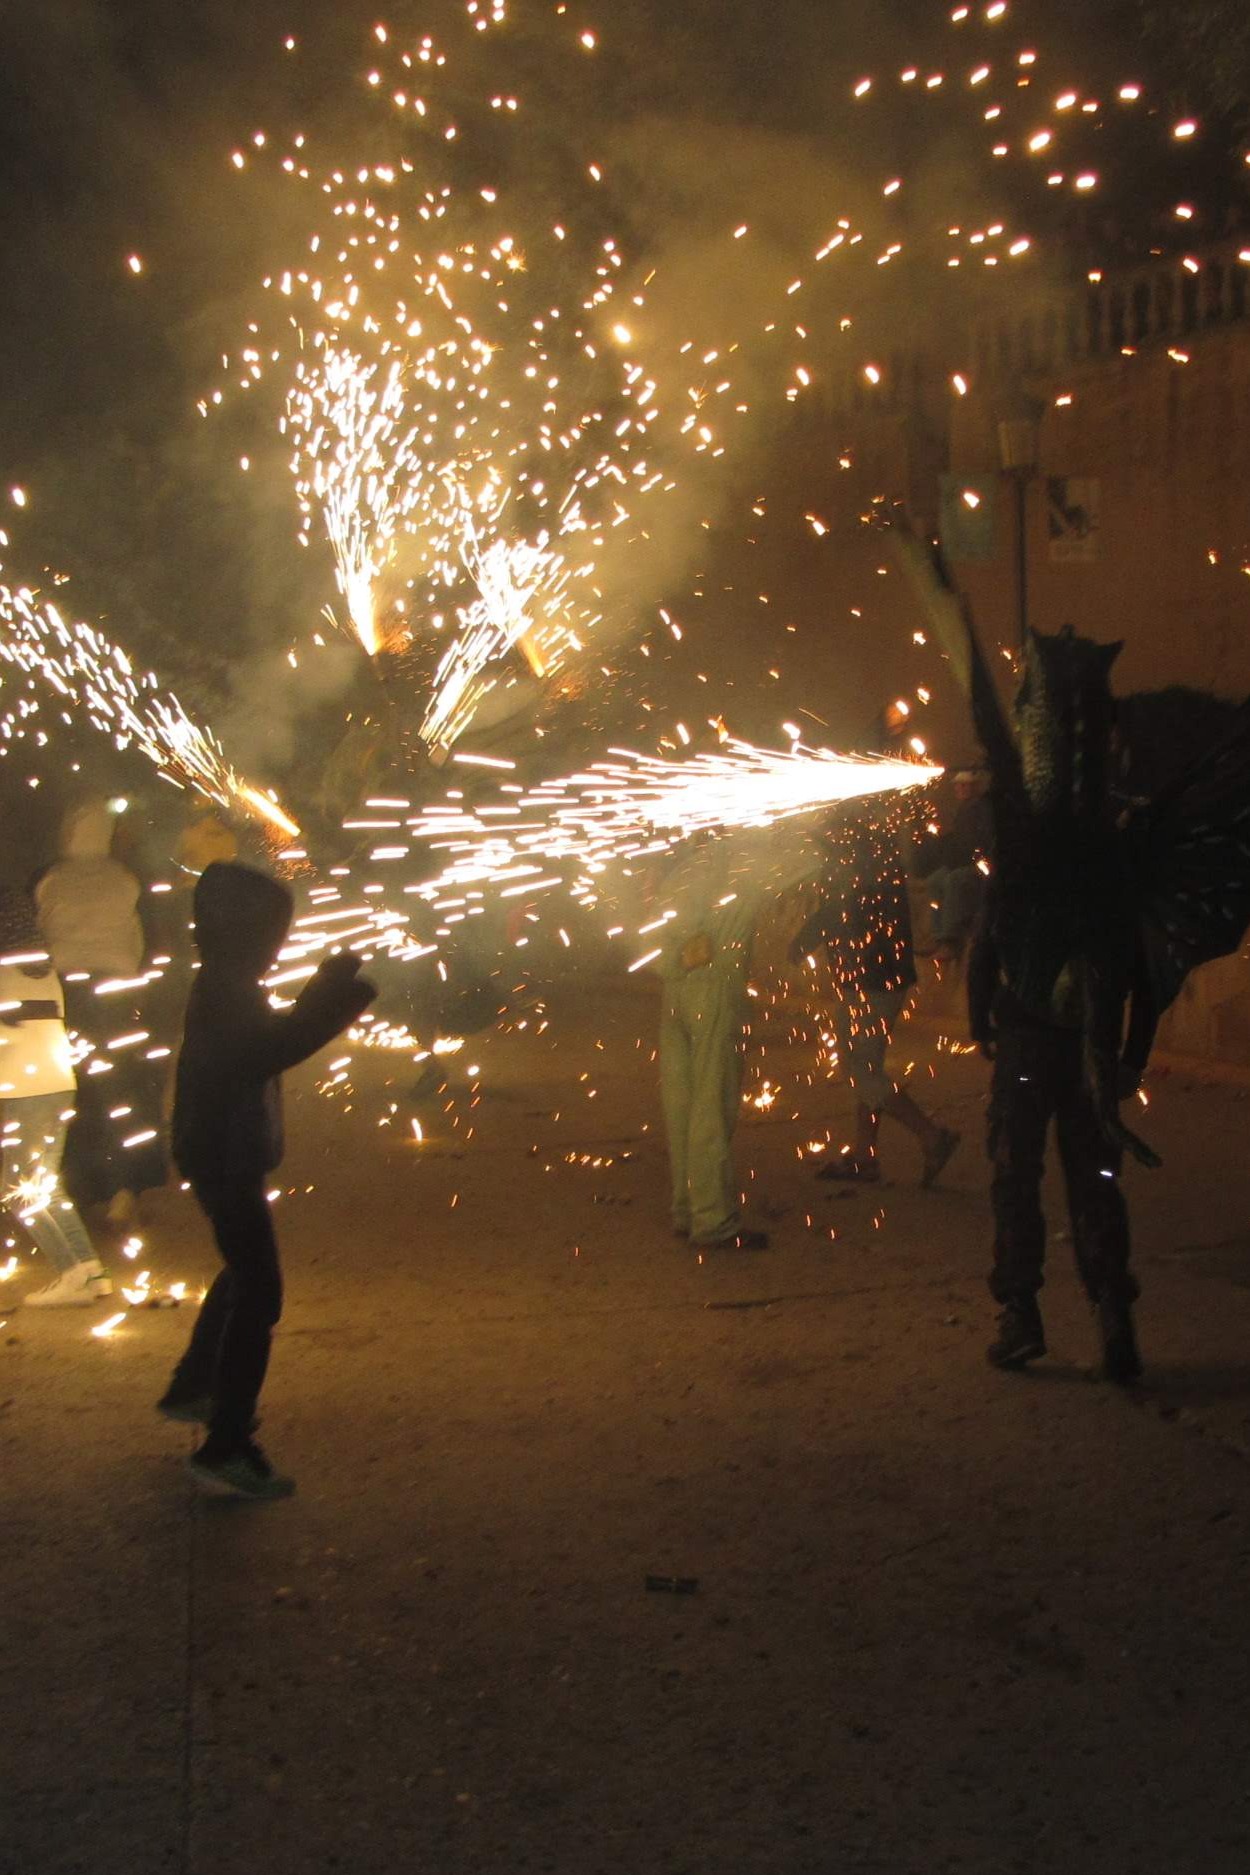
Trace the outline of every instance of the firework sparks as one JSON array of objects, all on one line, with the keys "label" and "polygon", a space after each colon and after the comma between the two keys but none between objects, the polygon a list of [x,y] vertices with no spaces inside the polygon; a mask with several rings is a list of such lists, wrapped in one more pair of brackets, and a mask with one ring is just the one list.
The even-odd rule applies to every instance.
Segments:
[{"label": "firework sparks", "polygon": [[[194,723],[174,694],[160,691],[154,674],[137,675],[129,657],[94,625],[67,621],[52,601],[41,601],[34,591],[0,584],[0,657],[53,692],[63,703],[77,706],[96,730],[109,737],[117,748],[138,747],[166,777],[219,803],[262,817],[290,836],[300,829],[270,796],[243,780],[230,765],[214,735]],[[0,732],[11,737],[15,727],[11,716],[0,721]]]},{"label": "firework sparks", "polygon": [[451,856],[437,876],[412,888],[439,907],[451,889],[488,887],[504,898],[529,898],[567,884],[576,899],[594,895],[594,880],[609,864],[660,852],[695,832],[765,827],[853,799],[927,785],[943,772],[931,764],[849,756],[796,744],[786,751],[762,749],[732,738],[721,751],[674,762],[628,750],[609,751],[611,757],[574,776],[500,794],[498,800],[469,808],[454,800],[428,806],[406,824],[417,839]]}]

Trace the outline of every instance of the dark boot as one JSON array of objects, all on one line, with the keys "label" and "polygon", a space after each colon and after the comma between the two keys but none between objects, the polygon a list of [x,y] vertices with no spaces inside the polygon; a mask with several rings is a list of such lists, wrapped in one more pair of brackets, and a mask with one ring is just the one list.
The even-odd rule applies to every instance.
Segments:
[{"label": "dark boot", "polygon": [[1113,1384],[1126,1385],[1138,1380],[1142,1373],[1142,1365],[1136,1341],[1131,1302],[1122,1296],[1104,1295],[1095,1306],[1103,1352],[1103,1377]]},{"label": "dark boot", "polygon": [[1008,1301],[998,1317],[998,1336],[987,1350],[987,1360],[994,1366],[1005,1369],[1015,1369],[1046,1354],[1044,1329],[1039,1307],[1034,1295],[1024,1295]]}]

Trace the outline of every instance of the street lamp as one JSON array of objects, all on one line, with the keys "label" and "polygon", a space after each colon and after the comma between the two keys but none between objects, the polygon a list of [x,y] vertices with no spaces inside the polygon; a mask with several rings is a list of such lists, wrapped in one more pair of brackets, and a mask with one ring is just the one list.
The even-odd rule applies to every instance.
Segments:
[{"label": "street lamp", "polygon": [[1021,397],[1008,415],[998,423],[998,437],[1001,467],[1015,486],[1017,606],[1017,628],[1019,644],[1023,650],[1028,626],[1027,490],[1037,472],[1040,452],[1040,406],[1030,399]]}]

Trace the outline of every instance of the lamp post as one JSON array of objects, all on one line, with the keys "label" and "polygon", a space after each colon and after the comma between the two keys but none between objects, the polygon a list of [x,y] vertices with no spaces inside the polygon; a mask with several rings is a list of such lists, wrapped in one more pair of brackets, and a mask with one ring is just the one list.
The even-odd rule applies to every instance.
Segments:
[{"label": "lamp post", "polygon": [[1002,471],[1011,479],[1015,489],[1017,634],[1020,648],[1024,647],[1028,625],[1028,544],[1027,540],[1028,488],[1037,473],[1040,451],[1040,406],[1030,399],[1021,398],[1009,414],[998,423],[998,439]]}]

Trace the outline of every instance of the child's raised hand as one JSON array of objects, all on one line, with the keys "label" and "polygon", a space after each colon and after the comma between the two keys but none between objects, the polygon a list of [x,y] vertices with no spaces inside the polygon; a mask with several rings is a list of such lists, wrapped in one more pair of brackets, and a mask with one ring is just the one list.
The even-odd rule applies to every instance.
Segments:
[{"label": "child's raised hand", "polygon": [[317,977],[332,995],[343,999],[344,1005],[352,1015],[359,1014],[377,998],[378,990],[372,982],[359,976],[363,960],[359,954],[352,952],[339,952],[324,958],[318,966]]}]

